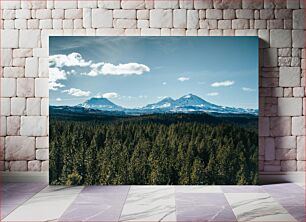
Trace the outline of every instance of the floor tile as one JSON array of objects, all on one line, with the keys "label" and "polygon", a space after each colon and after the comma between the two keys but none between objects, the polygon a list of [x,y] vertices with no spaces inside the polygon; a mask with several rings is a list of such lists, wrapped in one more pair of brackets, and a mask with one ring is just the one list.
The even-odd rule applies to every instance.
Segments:
[{"label": "floor tile", "polygon": [[173,186],[131,186],[126,202],[124,206],[121,214],[120,221],[168,221],[166,222],[176,221],[175,210],[175,191]]},{"label": "floor tile", "polygon": [[0,190],[1,192],[18,193],[36,193],[40,191],[48,185],[44,183],[5,183],[0,186]]},{"label": "floor tile", "polygon": [[265,191],[259,186],[252,186],[248,185],[242,186],[238,185],[234,186],[230,185],[225,185],[227,186],[222,186],[221,188],[224,193],[264,193]]},{"label": "floor tile", "polygon": [[226,221],[232,222],[236,221],[236,218],[223,193],[176,193],[176,211],[177,221]]},{"label": "floor tile", "polygon": [[281,183],[283,184],[279,184],[263,185],[262,188],[268,193],[304,193],[304,189],[296,184],[292,183]]},{"label": "floor tile", "polygon": [[303,193],[285,193],[287,194],[281,193],[270,193],[270,194],[273,198],[275,200],[281,204],[281,205],[298,206],[305,206],[305,194]]},{"label": "floor tile", "polygon": [[305,214],[305,207],[304,205],[300,205],[298,206],[283,206],[296,220],[300,222],[304,222],[306,221]]},{"label": "floor tile", "polygon": [[64,212],[77,196],[83,188],[82,186],[73,187],[57,186],[48,186],[40,192],[35,195],[30,199],[16,209],[10,214],[6,217],[5,217],[3,221],[48,221],[57,220]]},{"label": "floor tile", "polygon": [[234,213],[239,221],[284,221],[288,222],[291,221],[296,221],[288,212],[267,193],[224,193],[229,203],[232,208]]},{"label": "floor tile", "polygon": [[201,185],[197,186],[175,186],[175,192],[178,193],[222,193],[221,187],[219,186],[210,186]]},{"label": "floor tile", "polygon": [[118,221],[124,204],[129,190],[129,186],[91,186],[83,189],[82,191],[65,212],[59,220],[60,221]]},{"label": "floor tile", "polygon": [[2,219],[8,215],[15,209],[26,201],[28,200],[32,197],[38,192],[42,190],[43,188],[47,186],[47,184],[41,183],[3,183],[5,184],[1,184],[0,189],[1,195],[0,193],[1,199],[0,203],[1,219]]}]

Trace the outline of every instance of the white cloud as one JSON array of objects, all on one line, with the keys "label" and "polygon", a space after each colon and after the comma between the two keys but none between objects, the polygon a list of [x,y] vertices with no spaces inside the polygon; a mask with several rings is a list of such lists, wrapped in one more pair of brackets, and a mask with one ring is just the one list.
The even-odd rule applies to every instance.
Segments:
[{"label": "white cloud", "polygon": [[74,66],[87,67],[91,65],[92,63],[92,61],[85,61],[79,53],[73,52],[73,53],[66,55],[60,54],[49,56],[49,66],[60,67],[65,67],[63,66],[69,67]]},{"label": "white cloud", "polygon": [[212,93],[207,93],[208,96],[218,96],[220,94],[217,92],[210,92]]},{"label": "white cloud", "polygon": [[230,80],[226,80],[226,81],[219,82],[215,82],[210,85],[213,87],[225,87],[233,85],[235,82]]},{"label": "white cloud", "polygon": [[94,97],[99,98],[105,98],[109,99],[114,98],[119,98],[119,94],[115,92],[110,92],[106,93],[99,93]]},{"label": "white cloud", "polygon": [[191,79],[188,77],[186,77],[182,76],[184,77],[180,77],[179,76],[178,81],[180,81],[182,82],[187,81]]},{"label": "white cloud", "polygon": [[58,80],[65,80],[67,79],[67,75],[65,71],[58,68],[49,68],[49,89],[55,91],[59,89],[57,88],[61,88],[65,86],[63,84],[58,82]]},{"label": "white cloud", "polygon": [[104,63],[103,62],[99,63],[93,64],[89,67],[91,67],[91,71],[85,75],[91,76],[106,75],[141,75],[145,73],[150,71],[149,67],[143,64],[133,63],[129,63],[116,65],[109,63]]},{"label": "white cloud", "polygon": [[251,88],[245,87],[243,87],[242,90],[248,92],[254,92],[255,90]]},{"label": "white cloud", "polygon": [[63,90],[62,92],[68,93],[70,95],[78,97],[84,96],[86,97],[90,95],[92,93],[89,91],[83,91],[80,89],[75,88],[71,88],[68,90]]},{"label": "white cloud", "polygon": [[60,98],[56,98],[56,102],[57,100],[59,102],[63,100]]},{"label": "white cloud", "polygon": [[167,82],[162,82],[162,85],[167,85]]}]

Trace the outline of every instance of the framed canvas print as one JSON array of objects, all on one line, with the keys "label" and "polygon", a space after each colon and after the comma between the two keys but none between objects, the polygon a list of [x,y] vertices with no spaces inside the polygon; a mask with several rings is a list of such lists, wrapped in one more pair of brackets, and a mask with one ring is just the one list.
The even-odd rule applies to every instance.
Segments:
[{"label": "framed canvas print", "polygon": [[50,164],[49,175],[51,184],[78,185],[82,184],[121,185],[131,184],[138,185],[201,185],[224,184],[256,184],[258,180],[258,37],[101,37],[55,36],[50,38],[49,46],[50,136]]}]

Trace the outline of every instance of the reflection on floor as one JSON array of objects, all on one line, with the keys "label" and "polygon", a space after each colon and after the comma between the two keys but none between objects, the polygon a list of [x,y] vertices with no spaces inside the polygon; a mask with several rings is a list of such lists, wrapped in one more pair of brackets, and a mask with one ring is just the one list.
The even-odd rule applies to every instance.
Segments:
[{"label": "reflection on floor", "polygon": [[305,221],[305,185],[292,183],[258,186],[87,186],[68,187],[62,186],[51,186],[39,183],[7,183],[1,185],[1,220],[6,221],[122,221],[185,221],[259,221]]}]

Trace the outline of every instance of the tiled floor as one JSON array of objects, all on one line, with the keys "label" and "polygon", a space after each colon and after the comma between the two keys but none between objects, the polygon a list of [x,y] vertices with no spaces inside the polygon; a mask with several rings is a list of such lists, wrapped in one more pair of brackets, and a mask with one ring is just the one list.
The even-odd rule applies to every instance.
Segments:
[{"label": "tiled floor", "polygon": [[109,221],[140,221],[144,222],[163,221],[182,221],[186,222],[193,221],[227,221],[231,222],[238,221],[305,221],[305,185],[291,183],[283,184],[256,186],[93,186],[85,187],[81,186],[75,187],[53,186],[36,183],[8,183],[1,186],[1,221]]}]

